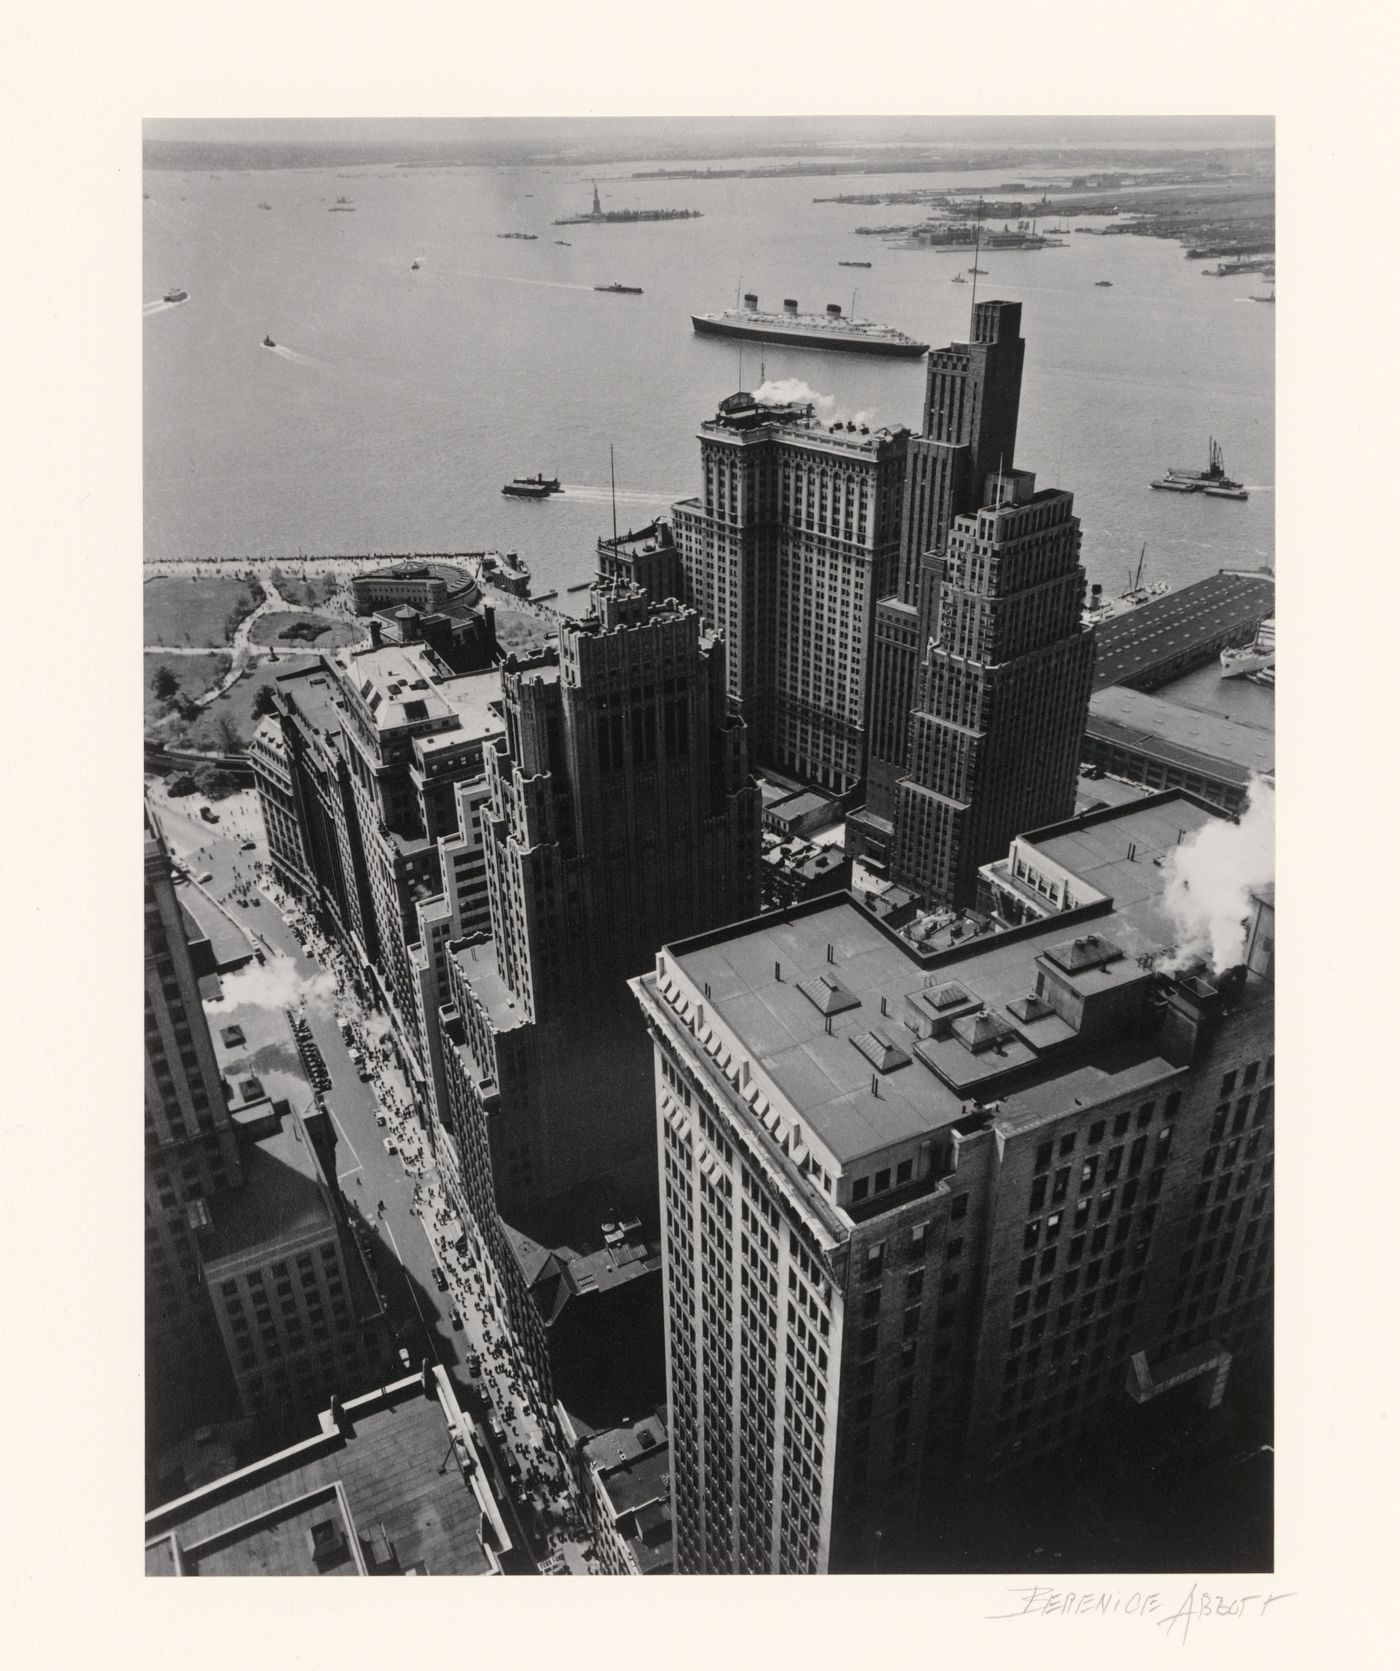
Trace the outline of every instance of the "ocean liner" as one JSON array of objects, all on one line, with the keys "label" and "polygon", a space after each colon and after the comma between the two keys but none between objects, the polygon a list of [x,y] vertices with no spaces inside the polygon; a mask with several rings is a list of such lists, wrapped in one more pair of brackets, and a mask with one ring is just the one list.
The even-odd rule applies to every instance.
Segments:
[{"label": "ocean liner", "polygon": [[756,293],[745,294],[742,308],[691,316],[696,333],[743,338],[792,346],[911,358],[925,355],[929,345],[889,326],[844,317],[839,304],[828,304],[824,314],[800,314],[796,300],[785,299],[782,313],[760,312]]}]

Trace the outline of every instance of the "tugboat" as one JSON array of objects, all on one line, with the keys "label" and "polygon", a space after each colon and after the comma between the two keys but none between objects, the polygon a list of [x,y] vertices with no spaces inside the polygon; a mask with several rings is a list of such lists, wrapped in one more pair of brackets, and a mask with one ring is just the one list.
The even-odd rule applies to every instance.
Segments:
[{"label": "tugboat", "polygon": [[968,282],[966,277],[961,272],[954,275],[951,281],[956,284],[965,284]]},{"label": "tugboat", "polygon": [[556,493],[564,491],[558,478],[545,478],[538,472],[534,477],[513,479],[512,485],[543,489],[547,493]]},{"label": "tugboat", "polygon": [[1104,288],[1112,287],[1112,281],[1106,280],[1101,280],[1099,281],[1095,281],[1095,287]]},{"label": "tugboat", "polygon": [[275,348],[277,345],[269,335],[265,335],[262,341],[262,346],[269,348]]},{"label": "tugboat", "polygon": [[415,271],[420,270],[421,264],[416,258],[411,264],[410,270]]},{"label": "tugboat", "polygon": [[188,298],[188,292],[182,288],[174,287],[164,293],[163,300],[169,304],[182,302]]},{"label": "tugboat", "polygon": [[615,282],[608,285],[599,285],[593,287],[596,292],[622,294],[635,294],[639,295],[644,293],[641,287],[634,287]]}]

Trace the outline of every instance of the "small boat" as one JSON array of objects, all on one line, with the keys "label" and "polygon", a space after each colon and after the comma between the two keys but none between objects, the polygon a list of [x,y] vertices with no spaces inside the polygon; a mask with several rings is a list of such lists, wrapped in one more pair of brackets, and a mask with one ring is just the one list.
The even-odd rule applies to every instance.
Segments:
[{"label": "small boat", "polygon": [[1104,288],[1112,287],[1112,281],[1106,280],[1101,280],[1099,281],[1095,281],[1095,287]]},{"label": "small boat", "polygon": [[968,282],[966,278],[962,273],[959,273],[954,275],[951,281],[956,284],[965,284]]},{"label": "small boat", "polygon": [[862,268],[869,269],[873,263],[868,261],[852,260],[841,260],[837,263],[843,267]]},{"label": "small boat", "polygon": [[263,201],[256,206],[261,210],[270,210],[272,206],[270,203]]},{"label": "small boat", "polygon": [[555,245],[561,247],[572,247],[571,242],[564,240],[554,240]]},{"label": "small boat", "polygon": [[988,271],[977,266],[971,266],[967,271],[972,274],[986,276]]},{"label": "small boat", "polygon": [[498,238],[523,241],[537,241],[537,235],[520,232],[508,232],[503,234],[497,234]]},{"label": "small boat", "polygon": [[269,348],[275,348],[277,345],[269,335],[265,335],[262,341],[262,346]]},{"label": "small boat", "polygon": [[182,288],[174,287],[164,293],[163,300],[167,303],[177,303],[186,300],[188,296],[188,292]]},{"label": "small boat", "polygon": [[1202,491],[1205,496],[1217,497],[1241,501],[1247,501],[1248,493],[1244,487],[1238,484],[1228,484],[1222,483],[1203,486]]},{"label": "small boat", "polygon": [[415,271],[420,270],[421,264],[416,258],[411,264],[410,270]]},{"label": "small boat", "polygon": [[625,285],[615,282],[608,285],[599,285],[593,287],[595,291],[604,293],[627,294],[643,294],[642,288]]},{"label": "small boat", "polygon": [[1256,295],[1249,298],[1252,301],[1267,304],[1276,304],[1276,293],[1270,293],[1266,295]]},{"label": "small boat", "polygon": [[513,485],[540,488],[549,493],[555,493],[563,491],[559,478],[546,478],[537,473],[534,477],[522,478],[513,478]]},{"label": "small boat", "polygon": [[526,481],[512,481],[502,487],[501,491],[503,495],[525,499],[543,499],[550,496],[551,489],[542,483]]}]

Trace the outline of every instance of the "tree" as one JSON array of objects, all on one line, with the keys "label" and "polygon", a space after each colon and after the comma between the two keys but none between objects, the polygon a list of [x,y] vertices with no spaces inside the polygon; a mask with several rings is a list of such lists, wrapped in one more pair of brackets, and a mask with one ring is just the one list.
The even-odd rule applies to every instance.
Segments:
[{"label": "tree", "polygon": [[235,724],[228,715],[221,715],[217,722],[217,731],[224,751],[231,754],[242,751],[244,744]]},{"label": "tree", "polygon": [[271,684],[265,682],[259,686],[255,695],[252,706],[252,715],[256,720],[276,712],[276,703],[273,688]]},{"label": "tree", "polygon": [[167,664],[160,664],[157,668],[152,680],[152,692],[159,701],[168,703],[180,692],[179,680]]}]

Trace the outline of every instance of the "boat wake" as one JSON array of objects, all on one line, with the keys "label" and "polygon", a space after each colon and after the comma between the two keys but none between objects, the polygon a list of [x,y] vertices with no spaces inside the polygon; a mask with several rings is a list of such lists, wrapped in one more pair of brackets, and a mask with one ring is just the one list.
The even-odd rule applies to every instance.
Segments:
[{"label": "boat wake", "polygon": [[[667,493],[660,493],[641,490],[630,490],[619,486],[616,491],[616,498],[619,504],[633,504],[668,508],[678,500],[686,497],[686,490]],[[561,489],[568,500],[586,504],[611,504],[612,492],[608,486],[567,483]]]},{"label": "boat wake", "polygon": [[471,279],[476,279],[563,289],[571,291],[592,292],[592,285],[529,277],[522,275],[457,270],[456,276]]},{"label": "boat wake", "polygon": [[302,367],[314,369],[319,367],[321,363],[313,358],[280,344],[271,348],[267,348],[264,344],[264,352],[280,357],[289,362]]},{"label": "boat wake", "polygon": [[142,309],[143,317],[150,317],[168,311],[172,311],[180,306],[180,302],[168,302],[163,299],[144,303]]}]

